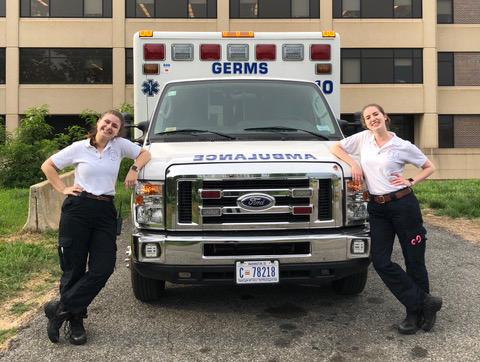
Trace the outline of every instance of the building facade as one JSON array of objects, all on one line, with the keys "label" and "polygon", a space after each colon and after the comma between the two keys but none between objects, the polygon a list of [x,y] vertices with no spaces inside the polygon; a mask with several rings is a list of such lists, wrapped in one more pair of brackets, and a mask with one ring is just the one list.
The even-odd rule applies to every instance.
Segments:
[{"label": "building facade", "polygon": [[10,132],[17,127],[26,109],[47,103],[50,114],[49,121],[57,130],[87,109],[100,111],[133,102],[133,62],[132,51],[133,35],[137,30],[148,29],[162,31],[311,31],[334,30],[340,34],[342,47],[341,105],[342,119],[352,120],[364,104],[380,103],[392,117],[392,129],[402,137],[410,140],[420,147],[439,168],[435,178],[480,178],[480,1],[476,0],[10,0],[0,0],[0,115]]}]

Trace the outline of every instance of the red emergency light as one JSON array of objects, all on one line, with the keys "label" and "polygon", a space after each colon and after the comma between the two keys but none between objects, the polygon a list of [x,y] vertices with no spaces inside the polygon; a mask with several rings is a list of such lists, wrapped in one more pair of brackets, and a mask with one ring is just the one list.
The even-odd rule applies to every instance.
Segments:
[{"label": "red emergency light", "polygon": [[219,44],[201,44],[200,47],[200,59],[203,60],[212,60],[210,61],[220,60],[221,56],[221,48]]},{"label": "red emergency light", "polygon": [[313,211],[313,207],[311,206],[294,206],[292,212],[295,215],[308,215],[312,213]]},{"label": "red emergency light", "polygon": [[144,52],[144,60],[157,60],[155,61],[165,60],[165,45],[163,44],[144,44],[143,48]]},{"label": "red emergency light", "polygon": [[256,59],[258,61],[262,61],[260,60],[266,61],[275,60],[276,58],[276,45],[274,44],[258,44],[255,49]]},{"label": "red emergency light", "polygon": [[200,195],[202,199],[220,199],[221,197],[221,191],[219,190],[201,190]]},{"label": "red emergency light", "polygon": [[330,60],[331,58],[331,46],[328,44],[312,44],[310,48],[310,56],[311,60]]}]

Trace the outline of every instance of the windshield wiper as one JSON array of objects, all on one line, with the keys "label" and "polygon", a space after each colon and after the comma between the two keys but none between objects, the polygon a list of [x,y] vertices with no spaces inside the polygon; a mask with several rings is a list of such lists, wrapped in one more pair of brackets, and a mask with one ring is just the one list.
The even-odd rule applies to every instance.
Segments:
[{"label": "windshield wiper", "polygon": [[288,127],[280,127],[272,126],[270,127],[259,127],[247,128],[243,130],[246,131],[270,131],[274,132],[293,131],[298,131],[307,133],[328,141],[330,139],[324,135],[313,132],[307,130]]},{"label": "windshield wiper", "polygon": [[235,137],[222,133],[214,131],[209,130],[193,129],[181,129],[177,130],[167,131],[155,133],[155,136],[162,135],[174,134],[185,133],[195,134],[196,133],[209,133],[221,136],[222,137],[232,140],[236,139]]}]

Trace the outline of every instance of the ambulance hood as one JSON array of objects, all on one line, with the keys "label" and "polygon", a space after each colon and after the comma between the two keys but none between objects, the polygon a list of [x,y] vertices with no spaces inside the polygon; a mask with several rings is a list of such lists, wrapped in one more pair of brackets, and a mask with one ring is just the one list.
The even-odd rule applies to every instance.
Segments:
[{"label": "ambulance hood", "polygon": [[248,141],[242,142],[231,141],[227,142],[195,142],[187,143],[183,142],[159,143],[153,143],[147,146],[152,156],[151,160],[142,171],[140,178],[153,180],[158,179],[163,179],[166,169],[172,165],[224,163],[238,163],[240,168],[248,168],[248,163],[298,162],[336,163],[342,166],[345,176],[349,175],[350,171],[348,166],[330,153],[329,149],[334,142],[321,141],[317,142],[307,141]]}]

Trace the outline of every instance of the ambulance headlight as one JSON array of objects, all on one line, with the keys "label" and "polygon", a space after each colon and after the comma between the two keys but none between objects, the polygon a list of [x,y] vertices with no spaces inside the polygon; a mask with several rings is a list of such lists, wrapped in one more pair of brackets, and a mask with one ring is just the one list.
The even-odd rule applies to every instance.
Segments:
[{"label": "ambulance headlight", "polygon": [[140,226],[149,228],[160,229],[164,228],[164,182],[138,182],[133,193],[133,210],[136,223]]},{"label": "ambulance headlight", "polygon": [[353,182],[352,178],[345,178],[346,198],[346,225],[357,225],[365,223],[368,219],[367,204],[365,200],[363,195],[365,190],[363,185],[358,184]]}]

